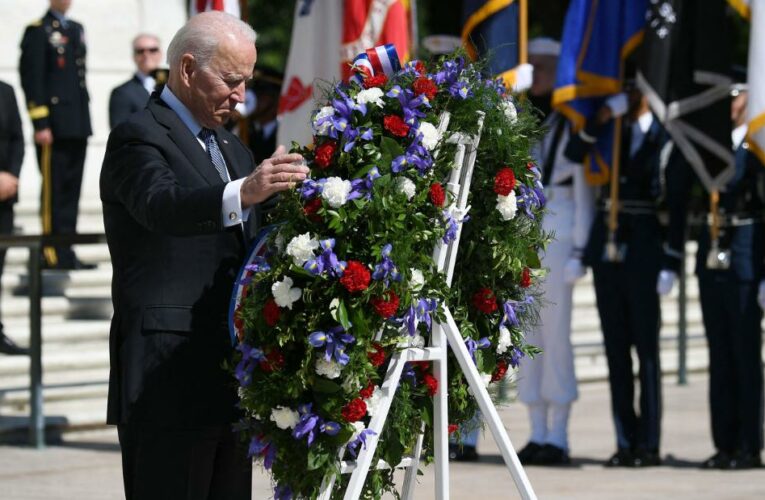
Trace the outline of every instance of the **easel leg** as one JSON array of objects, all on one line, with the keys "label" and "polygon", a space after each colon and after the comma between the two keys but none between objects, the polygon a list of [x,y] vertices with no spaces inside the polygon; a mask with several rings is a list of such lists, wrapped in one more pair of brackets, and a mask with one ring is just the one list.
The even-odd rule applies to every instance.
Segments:
[{"label": "easel leg", "polygon": [[[441,500],[449,499],[449,467],[448,444],[448,396],[447,357],[444,349],[443,355],[433,362],[434,375],[438,383],[438,390],[434,397],[434,426],[433,430],[434,440],[434,454],[436,499]],[[431,334],[431,346],[445,349],[447,344],[443,328],[439,325],[435,324]]]}]

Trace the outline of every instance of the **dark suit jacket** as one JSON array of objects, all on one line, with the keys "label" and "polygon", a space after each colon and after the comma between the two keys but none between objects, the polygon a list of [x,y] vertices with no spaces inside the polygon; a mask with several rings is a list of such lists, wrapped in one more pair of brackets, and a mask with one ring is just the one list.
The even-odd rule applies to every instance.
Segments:
[{"label": "dark suit jacket", "polygon": [[[13,88],[4,82],[0,82],[0,170],[8,172],[19,178],[24,155],[24,141],[20,116],[18,106]],[[17,196],[4,202],[0,202],[0,206],[9,205],[17,201]]]},{"label": "dark suit jacket", "polygon": [[[155,93],[145,109],[133,115],[111,132],[101,172],[100,185],[106,234],[113,265],[112,295],[114,310],[110,338],[111,373],[109,395],[108,422],[114,424],[134,423],[183,427],[224,424],[239,418],[235,406],[237,395],[234,380],[221,366],[233,354],[227,327],[227,311],[234,281],[244,257],[245,247],[241,228],[223,228],[221,212],[224,185],[204,150],[181,120]],[[217,137],[233,179],[247,176],[254,168],[252,157],[247,148],[233,135],[219,127]]]},{"label": "dark suit jacket", "polygon": [[28,109],[35,131],[50,127],[55,139],[81,139],[89,137],[92,133],[89,110],[89,96],[86,86],[86,46],[83,25],[69,19],[65,28],[49,10],[43,18],[27,26],[21,44],[21,55],[19,66],[21,82],[26,98]]},{"label": "dark suit jacket", "polygon": [[136,75],[129,80],[118,87],[114,88],[110,96],[109,105],[109,115],[110,127],[113,129],[119,124],[125,121],[134,113],[143,109],[146,105],[149,99],[149,95]]}]

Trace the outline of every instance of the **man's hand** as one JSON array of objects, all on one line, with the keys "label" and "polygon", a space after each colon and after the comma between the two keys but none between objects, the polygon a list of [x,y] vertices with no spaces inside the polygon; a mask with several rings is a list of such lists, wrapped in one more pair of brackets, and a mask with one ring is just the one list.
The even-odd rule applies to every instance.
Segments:
[{"label": "man's hand", "polygon": [[243,181],[240,192],[242,208],[246,209],[256,204],[264,201],[276,193],[292,188],[296,183],[301,182],[306,178],[309,170],[303,163],[303,157],[298,154],[285,154],[286,148],[280,145],[270,159],[265,160]]},{"label": "man's hand", "polygon": [[0,201],[5,201],[14,197],[18,190],[18,178],[12,174],[4,171],[0,171]]},{"label": "man's hand", "polygon": [[677,275],[674,271],[668,270],[662,270],[659,274],[657,281],[657,293],[661,296],[665,296],[669,295],[672,290],[677,279]]},{"label": "man's hand", "polygon": [[53,142],[53,136],[50,128],[46,128],[39,130],[35,131],[34,136],[34,142],[42,146],[51,145]]}]

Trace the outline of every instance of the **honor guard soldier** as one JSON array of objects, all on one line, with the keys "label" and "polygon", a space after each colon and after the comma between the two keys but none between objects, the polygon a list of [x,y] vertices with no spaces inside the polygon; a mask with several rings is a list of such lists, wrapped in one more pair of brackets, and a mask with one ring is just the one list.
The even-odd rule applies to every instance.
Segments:
[{"label": "honor guard soldier", "polygon": [[[608,364],[612,414],[616,433],[617,452],[604,464],[608,466],[637,467],[659,465],[660,422],[661,416],[661,375],[659,357],[660,305],[656,285],[662,258],[662,237],[657,214],[657,206],[660,193],[660,163],[668,136],[649,110],[647,99],[636,89],[629,89],[629,110],[624,120],[611,123],[611,112],[605,105],[587,127],[569,142],[566,153],[571,160],[581,162],[607,124],[615,127],[621,138],[620,161],[613,166],[610,183],[603,186],[599,194],[599,212],[593,222],[583,259],[584,263],[592,268],[597,302]],[[640,387],[639,411],[635,411],[635,392],[631,350],[633,345],[638,355]]]},{"label": "honor guard soldier", "polygon": [[[21,44],[20,75],[30,118],[34,127],[34,139],[42,177],[41,206],[43,234],[75,234],[84,163],[88,137],[92,134],[89,110],[89,96],[86,88],[85,73],[86,44],[83,26],[65,16],[72,0],[50,0],[50,8],[43,18],[30,24],[25,30]],[[47,247],[43,251],[44,267],[52,269],[84,269],[96,266],[80,263],[69,246]]]}]

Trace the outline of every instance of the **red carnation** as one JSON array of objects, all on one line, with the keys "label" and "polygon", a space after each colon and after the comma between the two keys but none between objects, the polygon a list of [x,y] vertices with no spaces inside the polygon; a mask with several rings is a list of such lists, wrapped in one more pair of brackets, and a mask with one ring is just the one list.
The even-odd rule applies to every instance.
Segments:
[{"label": "red carnation", "polygon": [[371,274],[365,265],[358,261],[353,260],[349,260],[341,278],[340,279],[340,283],[351,293],[362,291],[367,289],[371,278]]},{"label": "red carnation", "polygon": [[438,387],[438,381],[430,373],[426,373],[423,377],[423,382],[427,387],[427,392],[429,396],[433,396],[437,393]]},{"label": "red carnation", "polygon": [[388,115],[384,117],[384,128],[393,135],[399,137],[406,137],[409,132],[410,126],[406,124],[400,116],[396,115]]},{"label": "red carnation", "polygon": [[317,197],[305,203],[303,210],[305,216],[310,220],[314,222],[321,222],[321,217],[317,213],[322,206],[321,198]]},{"label": "red carnation", "polygon": [[337,143],[334,141],[327,141],[321,145],[316,148],[315,153],[315,162],[320,168],[325,169],[329,167],[332,162],[333,157],[337,149]]},{"label": "red carnation", "polygon": [[443,207],[445,200],[445,192],[442,185],[438,183],[431,184],[429,193],[430,199],[433,204],[438,207]]},{"label": "red carnation", "polygon": [[448,427],[448,434],[450,434],[450,435],[457,431],[457,429],[460,427],[456,424],[449,424]]},{"label": "red carnation", "polygon": [[390,290],[384,296],[371,298],[371,303],[378,315],[385,319],[389,318],[395,314],[399,305],[399,298],[394,291]]},{"label": "red carnation", "polygon": [[532,170],[535,166],[533,162],[528,162],[526,166],[527,170]]},{"label": "red carnation", "polygon": [[426,70],[424,63],[421,61],[417,60],[415,63],[415,70],[420,74],[424,74]]},{"label": "red carnation", "polygon": [[370,362],[374,367],[378,367],[382,365],[385,361],[386,355],[385,351],[381,344],[373,341],[372,346],[375,352],[368,352],[367,355]]},{"label": "red carnation", "polygon": [[412,366],[419,369],[424,372],[430,369],[430,362],[426,361],[413,361],[415,362],[411,362]]},{"label": "red carnation", "polygon": [[520,282],[520,286],[524,288],[528,288],[531,284],[532,283],[530,274],[530,270],[528,267],[524,267],[521,278]]},{"label": "red carnation", "polygon": [[504,360],[499,360],[497,363],[496,368],[492,375],[491,382],[496,382],[502,380],[505,376],[508,369],[508,363]]},{"label": "red carnation", "polygon": [[438,87],[433,81],[428,78],[424,77],[419,77],[414,81],[413,86],[414,93],[417,95],[423,94],[430,100],[434,99],[438,91]]},{"label": "red carnation", "polygon": [[472,303],[474,307],[485,314],[490,314],[498,309],[496,298],[493,291],[488,288],[481,288],[472,296]]},{"label": "red carnation", "polygon": [[264,318],[268,326],[274,327],[280,318],[280,308],[276,303],[274,299],[270,299],[264,304],[263,312]]},{"label": "red carnation", "polygon": [[363,418],[366,414],[367,410],[367,406],[365,402],[360,398],[356,398],[350,402],[342,408],[341,413],[342,417],[348,422],[355,422]]},{"label": "red carnation", "polygon": [[363,81],[363,85],[366,90],[373,87],[383,87],[387,82],[387,76],[384,74],[380,74],[378,75],[370,76]]},{"label": "red carnation", "polygon": [[516,184],[516,179],[513,170],[508,167],[503,167],[496,175],[494,181],[494,192],[499,195],[504,196],[508,196],[513,190]]},{"label": "red carnation", "polygon": [[259,362],[259,366],[264,372],[269,373],[280,370],[283,368],[285,361],[283,354],[278,349],[274,348],[269,351],[266,355],[266,359]]},{"label": "red carnation", "polygon": [[371,380],[363,390],[362,388],[359,392],[360,397],[364,399],[369,399],[372,395],[374,393],[375,385]]}]

